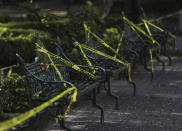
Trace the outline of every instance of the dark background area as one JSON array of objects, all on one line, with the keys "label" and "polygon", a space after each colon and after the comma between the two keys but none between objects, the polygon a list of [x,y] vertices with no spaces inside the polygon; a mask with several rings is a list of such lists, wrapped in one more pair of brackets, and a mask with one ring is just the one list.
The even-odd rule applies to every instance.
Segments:
[{"label": "dark background area", "polygon": [[[29,0],[1,0],[0,11],[0,26],[1,24],[0,51],[1,54],[0,59],[0,63],[1,67],[9,66],[17,63],[16,62],[15,53],[17,52],[24,56],[24,57],[27,62],[31,62],[34,58],[35,54],[33,42],[33,33],[35,29],[39,31],[41,40],[50,48],[56,39],[57,35],[59,35],[61,39],[61,44],[60,44],[65,51],[65,53],[73,59],[75,59],[76,53],[75,49],[71,48],[73,47],[72,42],[70,38],[74,37],[82,41],[84,37],[82,24],[84,20],[89,21],[89,24],[92,25],[93,30],[103,34],[107,28],[113,27],[117,24],[121,24],[121,12],[126,8],[131,8],[126,6],[125,2],[128,2],[129,0],[113,0],[112,6],[108,6],[103,4],[104,0],[91,0],[94,4],[89,8],[86,0],[34,0],[32,5]],[[137,0],[140,2],[139,7],[143,7],[146,13],[148,18],[157,18],[171,14],[175,13],[182,8],[182,0]],[[160,21],[161,25],[172,32],[177,35],[180,34],[179,27],[179,14]],[[10,6],[10,4],[15,3],[21,5],[25,5],[34,9],[39,6],[40,8],[39,12],[41,20],[42,19],[48,22],[44,26],[39,23],[40,19],[37,19],[34,13],[23,8],[15,6]],[[103,11],[106,7],[111,9],[104,19],[102,19]],[[131,16],[135,16],[132,11]],[[52,30],[46,28],[54,28]],[[134,0],[130,0],[131,2]]]}]

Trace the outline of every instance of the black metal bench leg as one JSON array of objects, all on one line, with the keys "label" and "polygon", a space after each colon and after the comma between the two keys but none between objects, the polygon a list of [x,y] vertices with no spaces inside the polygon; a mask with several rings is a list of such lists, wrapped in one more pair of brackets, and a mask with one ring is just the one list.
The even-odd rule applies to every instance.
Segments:
[{"label": "black metal bench leg", "polygon": [[148,68],[147,63],[145,57],[144,60],[144,69],[149,72],[151,73],[151,82],[153,79],[153,74],[152,70]]},{"label": "black metal bench leg", "polygon": [[132,70],[135,70],[136,64],[136,62],[134,62],[132,68]]},{"label": "black metal bench leg", "polygon": [[140,52],[139,60],[142,65],[144,65],[143,58],[143,56]]},{"label": "black metal bench leg", "polygon": [[168,63],[169,66],[171,66],[171,62],[172,64],[171,59],[170,54],[169,56],[166,52],[166,44],[164,47],[164,56],[166,56],[167,57],[169,62]]},{"label": "black metal bench leg", "polygon": [[[64,129],[68,131],[72,131],[72,129],[66,126],[65,123],[65,119],[62,119],[58,118],[58,121],[61,129]],[[59,107],[57,109],[56,114],[58,115],[62,114],[60,115],[64,115],[64,109],[63,105],[59,105]]]},{"label": "black metal bench leg", "polygon": [[115,99],[115,109],[118,110],[119,110],[119,100],[118,96],[114,95],[111,91],[110,82],[110,77],[108,77],[107,80],[108,89],[107,90],[107,94]]},{"label": "black metal bench leg", "polygon": [[136,96],[136,83],[132,81],[129,81],[129,82],[133,87],[133,96]]},{"label": "black metal bench leg", "polygon": [[[98,86],[97,89],[97,94],[101,93],[100,92],[100,86]],[[101,81],[100,85],[101,84],[104,84],[104,89],[105,87],[105,81]]]},{"label": "black metal bench leg", "polygon": [[160,62],[162,65],[162,70],[164,73],[165,69],[165,64],[159,57],[158,55],[156,58],[158,62]]},{"label": "black metal bench leg", "polygon": [[177,56],[179,57],[180,55],[180,50],[178,49],[177,48],[176,55]]},{"label": "black metal bench leg", "polygon": [[100,92],[100,87],[98,87],[97,90],[97,94],[101,93]]},{"label": "black metal bench leg", "polygon": [[166,54],[165,55],[168,59],[168,65],[171,66],[172,60],[171,61],[171,56]]},{"label": "black metal bench leg", "polygon": [[[136,83],[132,81],[128,81],[130,85],[131,84],[133,87],[133,96],[136,96]],[[127,80],[128,78],[128,72],[126,72],[128,71],[124,72],[124,75]]]},{"label": "black metal bench leg", "polygon": [[97,102],[96,97],[96,89],[94,87],[93,92],[93,98],[90,97],[91,100],[94,106],[101,110],[101,114],[100,123],[103,124],[104,122],[104,110],[102,106],[98,104],[97,104],[96,100]]}]

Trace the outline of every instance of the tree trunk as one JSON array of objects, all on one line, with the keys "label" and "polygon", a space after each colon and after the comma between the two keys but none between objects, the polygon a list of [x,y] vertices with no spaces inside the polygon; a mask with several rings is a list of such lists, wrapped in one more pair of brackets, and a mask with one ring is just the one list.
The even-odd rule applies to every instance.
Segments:
[{"label": "tree trunk", "polygon": [[139,23],[140,21],[140,17],[139,19],[140,15],[140,0],[124,0],[124,6],[125,4],[124,9],[125,15],[126,15],[128,19],[129,19],[135,23]]},{"label": "tree trunk", "polygon": [[113,4],[113,0],[103,0],[104,7],[103,8],[103,13],[102,18],[103,18],[107,17],[111,9]]}]

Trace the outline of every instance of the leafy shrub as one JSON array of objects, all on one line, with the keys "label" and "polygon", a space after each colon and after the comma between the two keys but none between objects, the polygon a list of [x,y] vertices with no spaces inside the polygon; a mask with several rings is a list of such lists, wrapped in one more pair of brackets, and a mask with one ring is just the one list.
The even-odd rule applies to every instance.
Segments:
[{"label": "leafy shrub", "polygon": [[[31,29],[40,29],[41,31],[42,27],[39,22],[35,19],[31,20],[33,19],[29,19],[27,20],[26,20],[22,22],[10,22],[1,24],[1,26],[9,28],[13,28],[18,29],[16,28]],[[49,21],[45,24],[51,25],[55,24],[60,26],[63,25],[67,24],[70,20],[70,18],[59,18],[61,19],[57,19],[47,20]]]},{"label": "leafy shrub", "polygon": [[[32,17],[27,17],[25,22],[10,22],[1,24],[0,29],[0,53],[1,51],[0,63],[2,63],[4,67],[5,66],[11,65],[16,63],[16,60],[15,53],[19,53],[25,60],[27,62],[31,62],[33,59],[35,54],[34,51],[34,38],[33,40],[34,29],[38,29],[39,31],[40,38],[44,44],[48,49],[53,49],[52,43],[57,40],[56,39],[57,35],[61,36],[61,40],[60,45],[68,56],[73,56],[77,56],[73,50],[74,46],[73,47],[73,42],[71,38],[73,37],[80,41],[80,42],[84,42],[85,40],[83,24],[85,20],[89,26],[92,27],[92,31],[96,32],[103,32],[102,27],[103,25],[104,27],[104,22],[101,18],[101,15],[98,9],[90,2],[89,3],[88,1],[87,6],[82,6],[80,10],[74,14],[71,18],[64,18],[51,16],[47,14],[40,14],[45,16],[46,20],[45,26],[53,29],[57,33],[51,32],[48,33],[49,30],[42,28],[42,25],[37,21],[36,17],[31,14],[27,15]],[[29,18],[29,22],[28,20],[27,18]]]},{"label": "leafy shrub", "polygon": [[3,111],[3,107],[2,109],[3,105],[2,102],[1,101],[2,101],[0,96],[0,120],[0,121],[4,119],[5,115]]},{"label": "leafy shrub", "polygon": [[[103,25],[104,27],[104,22],[102,18],[101,20],[101,14],[98,9],[98,8],[94,6],[91,2],[87,2],[87,5],[85,6],[81,6],[79,10],[73,14],[73,15],[69,22],[61,29],[60,29],[64,35],[62,39],[62,41],[61,45],[63,49],[68,55],[72,55],[75,50],[73,49],[74,47],[72,43],[73,43],[72,39],[70,38],[74,37],[77,41],[78,39],[81,43],[85,42],[85,37],[83,25],[84,21],[91,27],[92,27],[92,31],[96,32],[103,32],[102,27]],[[71,54],[68,52],[72,52]]]},{"label": "leafy shrub", "polygon": [[121,37],[120,33],[119,33],[117,28],[110,27],[112,28],[106,28],[106,33],[105,31],[104,36],[106,43],[110,44],[112,48],[113,47],[115,49],[117,49],[117,46]]},{"label": "leafy shrub", "polygon": [[2,103],[1,111],[8,112],[22,112],[28,109],[29,107],[29,97],[28,93],[27,84],[23,77],[18,75],[19,74],[13,73],[8,77],[3,79],[3,82],[0,93],[1,93],[0,100],[1,100],[0,103]]},{"label": "leafy shrub", "polygon": [[[11,65],[16,63],[16,58],[15,54],[18,53],[23,56],[23,58],[27,61],[25,62],[30,62],[33,58],[35,56],[34,47],[34,30],[32,29],[28,29],[16,28],[18,29],[4,27],[0,27],[0,53],[1,51],[0,61],[1,65],[6,66]],[[39,31],[40,39],[44,42],[48,43],[49,44],[51,43],[52,39],[50,34],[45,32]],[[48,47],[50,47],[49,45]]]}]

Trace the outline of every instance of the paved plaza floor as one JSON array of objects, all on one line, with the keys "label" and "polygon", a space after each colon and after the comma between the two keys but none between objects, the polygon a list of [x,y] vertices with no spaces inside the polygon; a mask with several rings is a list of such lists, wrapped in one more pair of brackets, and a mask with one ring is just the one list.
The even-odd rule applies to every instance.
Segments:
[{"label": "paved plaza floor", "polygon": [[[150,75],[147,71],[143,70],[142,66],[137,66],[136,72],[133,74],[133,78],[137,85],[137,92],[136,96],[131,95],[133,91],[131,86],[124,80],[116,80],[112,77],[111,84],[113,93],[119,96],[119,110],[115,110],[114,107],[115,103],[113,98],[109,97],[104,90],[101,90],[101,93],[97,95],[98,103],[104,107],[105,112],[105,120],[104,124],[100,124],[100,110],[94,107],[91,102],[87,97],[83,97],[79,99],[77,104],[73,106],[66,119],[68,126],[75,130],[86,131],[151,131],[182,131],[182,65],[182,58],[173,57],[172,62],[172,66],[167,66],[167,59],[163,58],[166,62],[166,67],[165,72],[162,72],[160,64],[156,64],[155,69],[154,78],[152,82],[150,80]],[[59,125],[53,120],[48,125],[45,131],[59,131]]]}]

